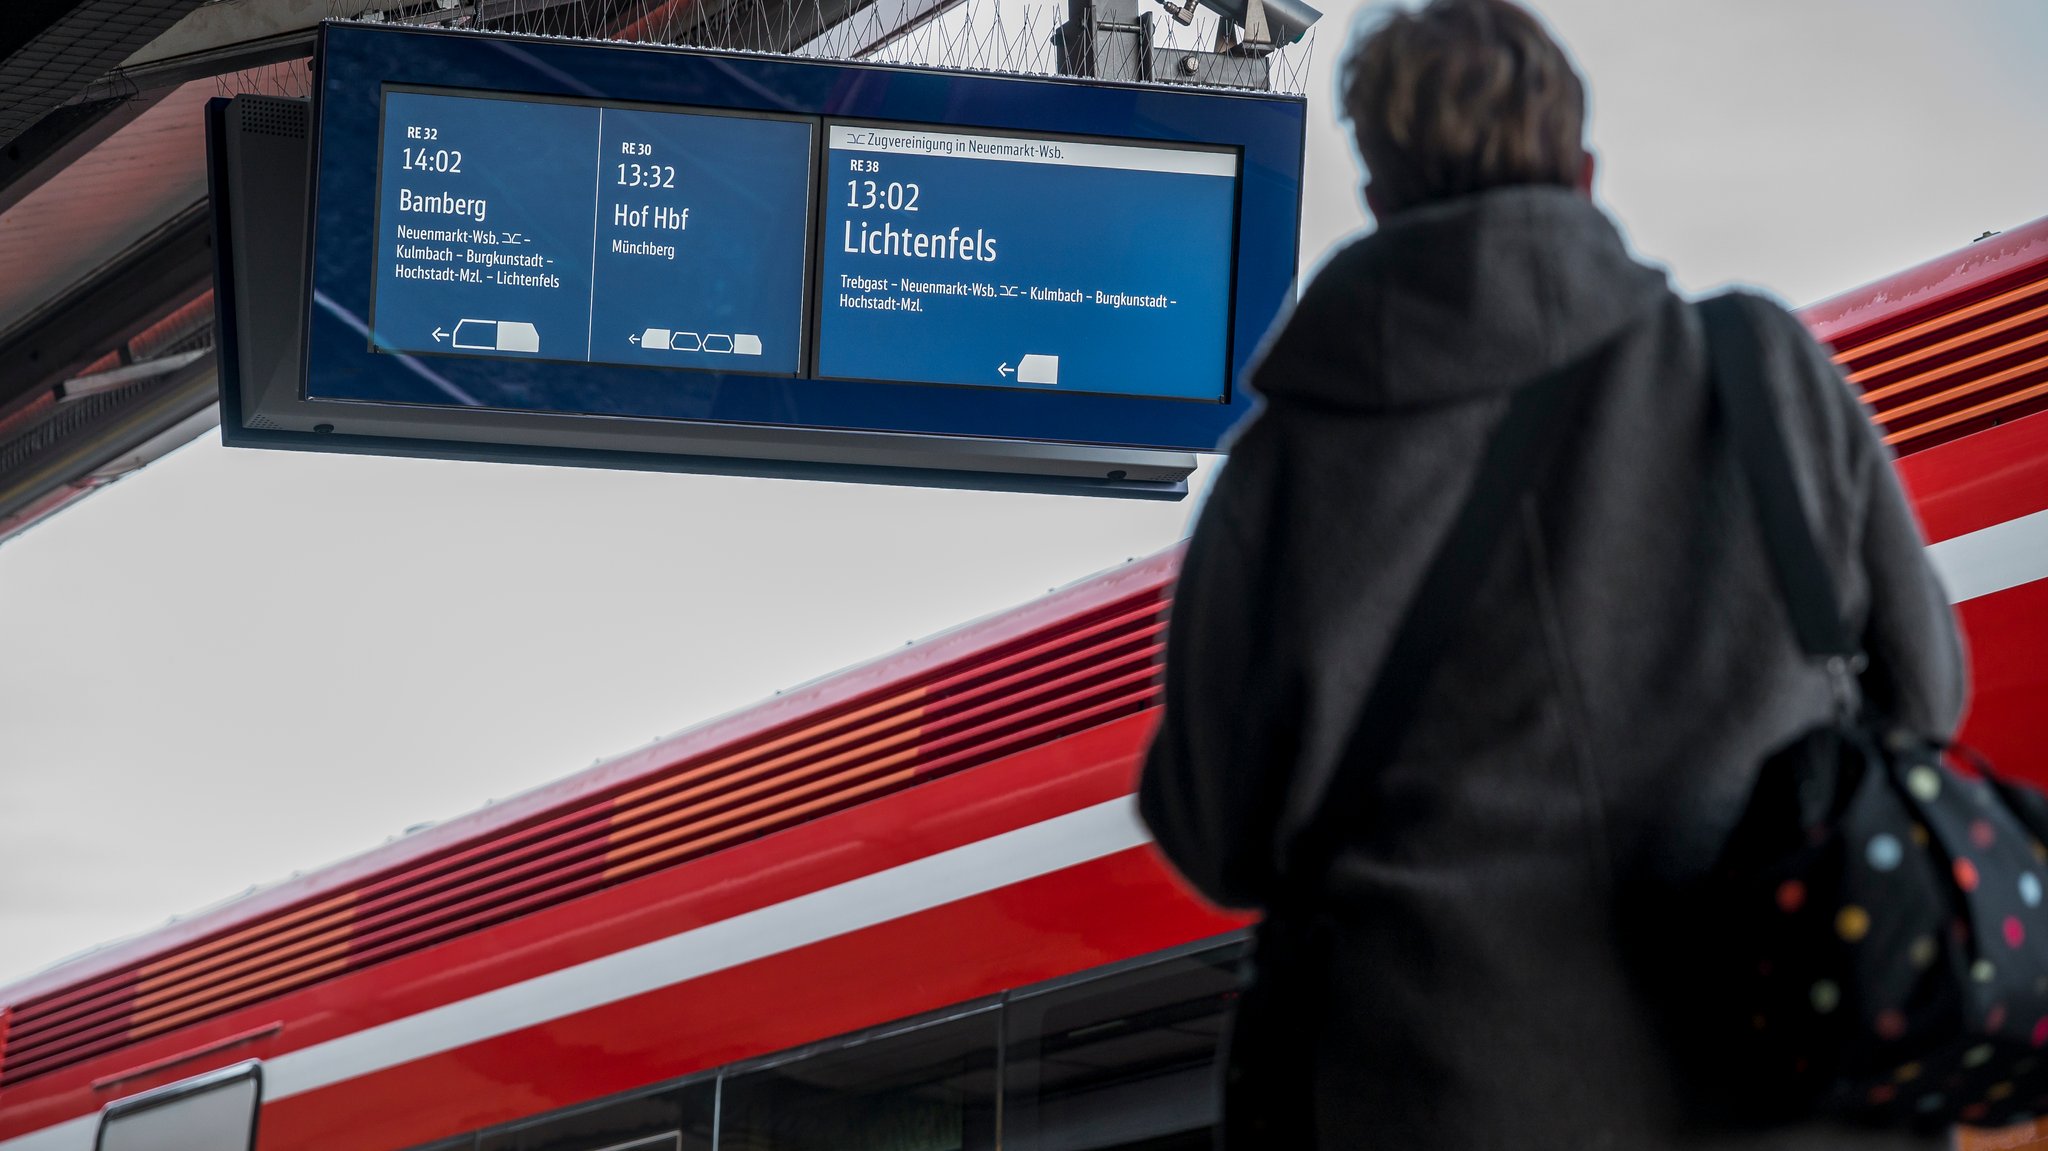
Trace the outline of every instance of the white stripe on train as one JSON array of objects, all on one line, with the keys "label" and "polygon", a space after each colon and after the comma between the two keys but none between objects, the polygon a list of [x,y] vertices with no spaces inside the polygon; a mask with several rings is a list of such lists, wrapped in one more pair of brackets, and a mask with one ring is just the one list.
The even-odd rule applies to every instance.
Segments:
[{"label": "white stripe on train", "polygon": [[99,1116],[97,1112],[0,1143],[0,1151],[90,1151],[94,1148]]},{"label": "white stripe on train", "polygon": [[[383,1069],[553,1020],[1074,866],[1149,842],[1128,795],[626,950],[266,1060],[263,1066],[265,1102],[312,1091]],[[0,1151],[92,1151],[98,1115],[91,1115],[1,1143]]]},{"label": "white stripe on train", "polygon": [[280,1056],[264,1063],[265,1098],[283,1098],[682,982],[1070,867],[1148,842],[1131,796],[1126,796],[672,936]]},{"label": "white stripe on train", "polygon": [[[284,1098],[752,961],[1078,864],[1148,842],[1130,797],[1124,797],[618,953],[286,1054],[264,1063],[265,1100]],[[2048,577],[2048,510],[1933,544],[1927,550],[1954,604]],[[98,1116],[94,1113],[0,1143],[0,1151],[92,1151]]]},{"label": "white stripe on train", "polygon": [[2048,577],[2048,510],[2043,510],[1931,545],[1927,553],[1947,589],[1951,603],[1960,603]]}]

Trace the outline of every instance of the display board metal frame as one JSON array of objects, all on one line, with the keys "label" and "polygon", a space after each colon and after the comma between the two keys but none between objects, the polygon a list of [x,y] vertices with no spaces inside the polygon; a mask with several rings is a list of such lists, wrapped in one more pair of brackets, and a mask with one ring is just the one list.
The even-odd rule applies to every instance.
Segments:
[{"label": "display board metal frame", "polygon": [[[1242,381],[1251,353],[1288,296],[1295,272],[1305,117],[1300,97],[957,72],[501,35],[329,23],[322,28],[317,53],[300,392],[283,403],[252,401],[257,389],[223,371],[224,399],[261,418],[222,420],[227,442],[256,446],[1045,490],[1091,490],[1172,498],[1180,493],[1186,453],[1211,450],[1252,403]],[[813,187],[824,180],[825,123],[848,120],[949,130],[1230,150],[1239,157],[1225,398],[1220,402],[1145,396],[815,378],[817,309],[807,302],[803,369],[794,378],[590,363],[508,364],[503,360],[434,357],[434,368],[456,380],[520,370],[577,374],[597,393],[665,385],[688,392],[688,410],[650,419],[631,411],[565,411],[319,399],[333,375],[406,372],[405,357],[371,351],[366,334],[374,288],[374,244],[384,92],[418,89],[815,119]],[[1149,226],[1147,203],[1046,205],[1049,212],[1116,213],[1133,229]],[[806,288],[815,295],[821,255],[811,233]],[[822,226],[814,192],[808,229]]]}]

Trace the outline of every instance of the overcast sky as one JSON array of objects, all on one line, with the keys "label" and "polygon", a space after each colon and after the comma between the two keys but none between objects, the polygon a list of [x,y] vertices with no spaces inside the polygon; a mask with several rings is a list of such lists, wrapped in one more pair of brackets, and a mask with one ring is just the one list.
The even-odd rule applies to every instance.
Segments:
[{"label": "overcast sky", "polygon": [[[409,825],[459,814],[795,684],[1171,543],[1185,530],[1186,506],[223,450],[211,435],[0,547],[0,983],[91,945],[377,844]],[[1804,304],[1962,246],[1981,233],[2048,215],[2048,4],[2040,0],[1718,0],[1561,0],[1539,6],[1579,59],[1591,85],[1591,135],[1602,161],[1598,193],[1637,248],[1693,291],[1742,280]],[[1327,15],[1314,57],[1302,263],[1308,268],[1338,238],[1364,226],[1348,144],[1333,114],[1332,68],[1354,7]]]}]

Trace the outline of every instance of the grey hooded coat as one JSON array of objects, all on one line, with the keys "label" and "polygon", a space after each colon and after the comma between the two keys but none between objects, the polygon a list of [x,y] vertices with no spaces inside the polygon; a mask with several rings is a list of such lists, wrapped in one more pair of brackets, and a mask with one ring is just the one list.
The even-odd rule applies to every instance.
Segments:
[{"label": "grey hooded coat", "polygon": [[[1272,892],[1278,844],[1317,802],[1394,628],[1470,483],[1478,454],[1516,387],[1613,342],[1586,409],[1502,545],[1393,762],[1375,781],[1317,898],[1337,923],[1339,943],[1319,1016],[1299,1023],[1316,1056],[1319,1145],[1405,1150],[1918,1147],[1929,1141],[1817,1125],[1763,1134],[1710,1130],[1681,1092],[1683,1074],[1627,950],[1633,897],[1706,870],[1740,811],[1762,756],[1832,713],[1830,681],[1796,646],[1771,578],[1727,436],[1711,402],[1701,324],[1659,271],[1632,260],[1614,226],[1590,201],[1563,188],[1498,190],[1402,213],[1330,258],[1260,356],[1252,378],[1265,406],[1237,435],[1186,553],[1169,628],[1164,715],[1143,774],[1140,807],[1163,852],[1196,888],[1225,907],[1260,908]],[[1953,732],[1965,690],[1957,631],[1883,446],[1837,368],[1789,312],[1748,297],[1806,506],[1871,661],[1862,686],[1875,705],[1930,732]],[[1254,797],[1277,784],[1288,798],[1276,827]]]}]

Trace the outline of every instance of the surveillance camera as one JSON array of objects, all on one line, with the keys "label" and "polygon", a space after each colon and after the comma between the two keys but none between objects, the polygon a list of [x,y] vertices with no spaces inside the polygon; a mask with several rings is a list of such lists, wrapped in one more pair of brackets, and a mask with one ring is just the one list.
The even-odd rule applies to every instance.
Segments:
[{"label": "surveillance camera", "polygon": [[[1264,16],[1268,26],[1272,43],[1275,47],[1298,41],[1323,13],[1299,0],[1263,0]],[[1191,0],[1190,9],[1194,2],[1241,27],[1247,23],[1249,0]]]}]

